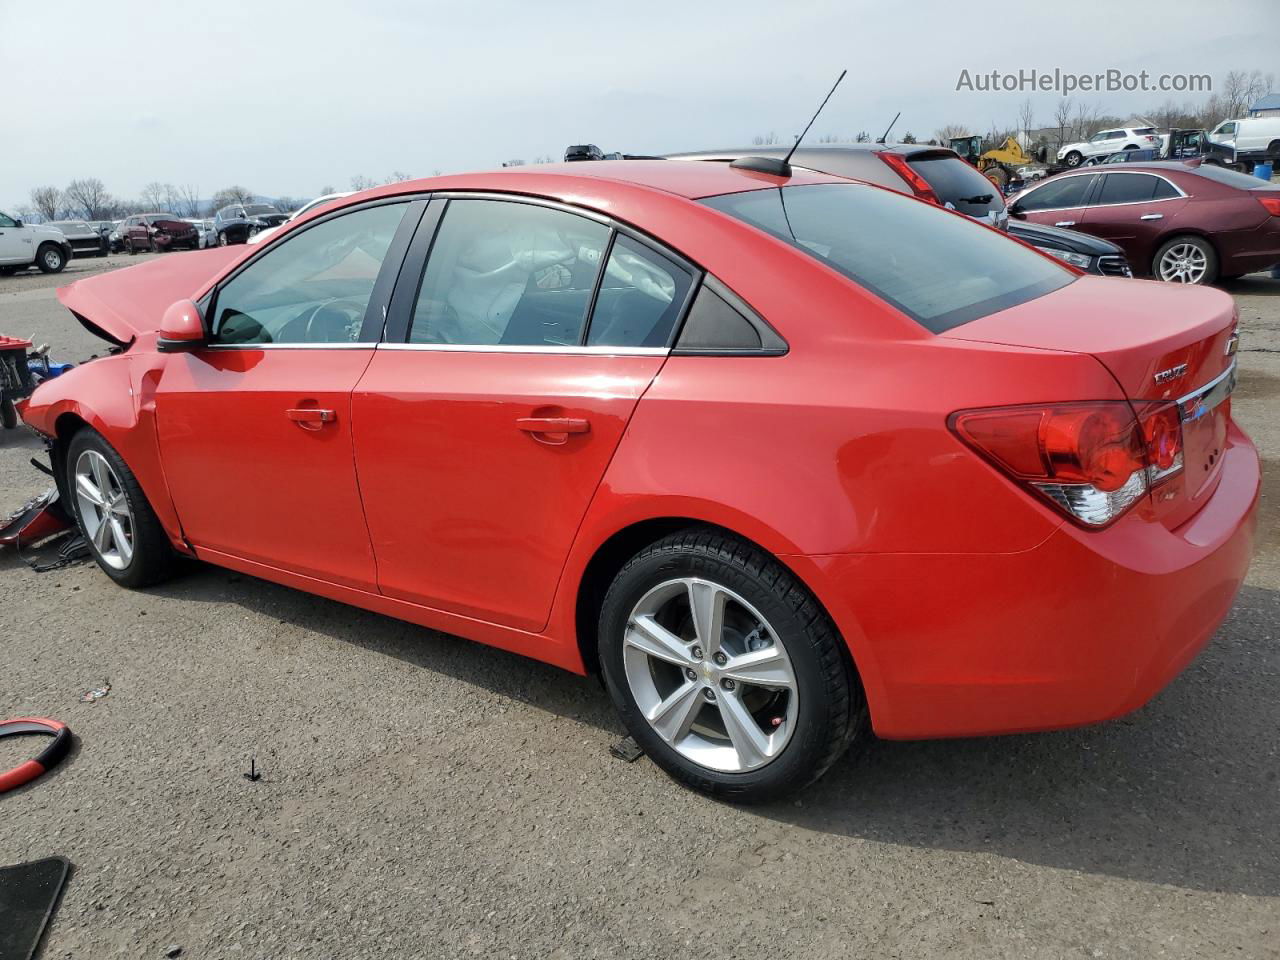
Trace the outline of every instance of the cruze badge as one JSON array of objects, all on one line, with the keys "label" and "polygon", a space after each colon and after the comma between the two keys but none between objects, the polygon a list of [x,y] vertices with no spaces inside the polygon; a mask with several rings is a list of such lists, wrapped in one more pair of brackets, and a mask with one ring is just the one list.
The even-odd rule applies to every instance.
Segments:
[{"label": "cruze badge", "polygon": [[1157,384],[1164,384],[1177,379],[1185,375],[1188,369],[1188,364],[1182,363],[1168,369],[1157,372],[1154,376],[1154,382]]}]

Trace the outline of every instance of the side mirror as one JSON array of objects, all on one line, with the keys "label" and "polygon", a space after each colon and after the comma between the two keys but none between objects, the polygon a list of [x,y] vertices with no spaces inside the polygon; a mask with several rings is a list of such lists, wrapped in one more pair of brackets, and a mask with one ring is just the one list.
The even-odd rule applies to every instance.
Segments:
[{"label": "side mirror", "polygon": [[202,318],[199,309],[195,303],[187,298],[173,303],[163,314],[158,333],[157,350],[161,352],[183,352],[197,349],[207,342]]},{"label": "side mirror", "polygon": [[17,218],[15,222],[15,228],[21,228],[24,226],[24,222],[21,218]]}]

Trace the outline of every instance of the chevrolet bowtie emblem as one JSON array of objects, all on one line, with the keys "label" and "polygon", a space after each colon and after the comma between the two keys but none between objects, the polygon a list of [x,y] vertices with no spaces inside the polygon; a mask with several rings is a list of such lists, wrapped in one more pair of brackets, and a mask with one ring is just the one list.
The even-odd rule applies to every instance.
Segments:
[{"label": "chevrolet bowtie emblem", "polygon": [[1188,364],[1183,363],[1162,371],[1157,372],[1154,376],[1154,382],[1158,385],[1167,383],[1177,379],[1185,375],[1188,369]]},{"label": "chevrolet bowtie emblem", "polygon": [[1238,352],[1239,337],[1237,334],[1233,333],[1228,340],[1225,347],[1225,355],[1229,357],[1234,355]]}]

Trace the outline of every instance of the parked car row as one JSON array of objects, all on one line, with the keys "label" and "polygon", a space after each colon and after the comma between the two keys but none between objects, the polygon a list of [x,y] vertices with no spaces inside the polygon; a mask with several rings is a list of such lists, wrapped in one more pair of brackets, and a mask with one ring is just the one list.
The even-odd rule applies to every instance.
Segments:
[{"label": "parked car row", "polygon": [[[131,589],[163,581],[185,555],[586,673],[598,671],[631,737],[680,783],[729,799],[766,799],[813,782],[857,741],[1023,732],[1098,722],[1139,708],[1183,669],[1225,618],[1249,567],[1261,485],[1258,451],[1231,417],[1238,338],[1235,305],[1224,292],[1087,275],[1004,234],[1024,216],[1060,217],[1036,194],[1062,183],[1080,195],[1079,222],[1123,193],[1139,224],[1213,201],[1237,211],[1229,233],[1267,230],[1250,212],[1280,199],[1201,175],[1087,170],[1035,186],[1007,212],[993,185],[949,151],[871,147],[782,158],[721,155],[532,166],[388,185],[319,207],[243,255],[184,258],[90,276],[58,291],[61,302],[121,349],[39,385],[19,412],[47,440],[58,485],[104,575]],[[875,185],[813,169],[847,163]]]}]

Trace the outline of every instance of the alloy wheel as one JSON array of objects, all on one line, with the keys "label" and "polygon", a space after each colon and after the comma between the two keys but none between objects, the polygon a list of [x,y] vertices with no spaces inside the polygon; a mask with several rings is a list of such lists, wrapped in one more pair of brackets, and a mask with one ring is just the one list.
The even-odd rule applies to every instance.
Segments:
[{"label": "alloy wheel", "polygon": [[1162,257],[1159,264],[1160,279],[1167,282],[1195,284],[1203,282],[1207,269],[1207,259],[1203,251],[1196,245],[1189,243],[1179,243],[1170,248]]},{"label": "alloy wheel", "polygon": [[134,521],[127,497],[118,477],[105,457],[95,450],[89,449],[81,453],[75,464],[75,492],[79,514],[87,537],[101,561],[115,569],[122,570],[129,565],[134,553]]},{"label": "alloy wheel", "polygon": [[623,662],[629,689],[640,711],[655,732],[685,759],[718,772],[745,772],[762,767],[781,755],[797,727],[798,690],[794,668],[781,639],[756,609],[735,592],[708,580],[690,577],[667,581],[649,590],[631,610],[624,637]]},{"label": "alloy wheel", "polygon": [[55,250],[51,249],[46,251],[43,258],[46,266],[51,270],[55,271],[62,265],[62,254]]}]

